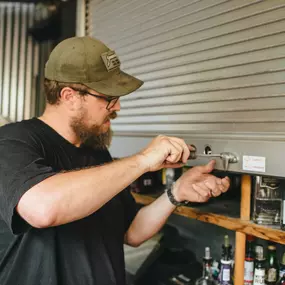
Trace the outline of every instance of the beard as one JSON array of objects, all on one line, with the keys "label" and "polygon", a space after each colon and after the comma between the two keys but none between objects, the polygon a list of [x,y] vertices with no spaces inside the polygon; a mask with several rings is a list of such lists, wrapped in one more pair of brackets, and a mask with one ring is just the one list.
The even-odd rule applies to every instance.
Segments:
[{"label": "beard", "polygon": [[[105,149],[109,147],[111,143],[113,135],[113,132],[110,127],[106,132],[103,132],[102,127],[103,126],[94,124],[90,126],[88,126],[84,123],[86,115],[85,114],[84,110],[83,109],[81,113],[78,117],[74,117],[71,121],[70,126],[74,132],[76,136],[80,139],[81,143],[94,149],[98,149],[100,150]],[[116,118],[117,117],[117,113],[115,111],[113,112],[107,116],[106,120],[112,120]]]}]

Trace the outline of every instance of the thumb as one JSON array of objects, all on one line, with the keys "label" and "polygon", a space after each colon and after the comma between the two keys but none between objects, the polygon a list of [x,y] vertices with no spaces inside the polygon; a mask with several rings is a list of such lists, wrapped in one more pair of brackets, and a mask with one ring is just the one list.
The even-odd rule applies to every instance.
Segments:
[{"label": "thumb", "polygon": [[204,165],[203,168],[202,172],[205,173],[211,173],[213,170],[215,166],[216,162],[215,160],[211,160],[208,164]]}]

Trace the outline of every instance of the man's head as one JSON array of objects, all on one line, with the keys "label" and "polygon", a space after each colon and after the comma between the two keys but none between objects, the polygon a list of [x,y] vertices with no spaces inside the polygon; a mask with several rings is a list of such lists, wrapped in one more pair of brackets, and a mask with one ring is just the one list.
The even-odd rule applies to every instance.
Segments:
[{"label": "man's head", "polygon": [[94,135],[96,136],[108,132],[110,125],[110,118],[116,117],[115,112],[120,111],[120,105],[119,98],[132,92],[139,88],[143,82],[130,75],[127,74],[120,70],[120,62],[115,52],[111,50],[104,44],[96,39],[88,37],[75,37],[65,40],[57,45],[50,55],[45,67],[45,91],[47,99],[47,103],[50,108],[53,107],[69,118],[70,125],[78,137],[84,142]]}]

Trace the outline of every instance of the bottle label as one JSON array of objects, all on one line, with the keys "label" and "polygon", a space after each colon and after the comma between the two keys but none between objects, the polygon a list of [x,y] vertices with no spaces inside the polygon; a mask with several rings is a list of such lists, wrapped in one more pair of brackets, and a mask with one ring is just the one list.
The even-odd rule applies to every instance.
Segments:
[{"label": "bottle label", "polygon": [[282,278],[285,273],[285,269],[280,269],[279,274],[280,279],[281,278],[281,276]]},{"label": "bottle label", "polygon": [[264,268],[260,269],[256,268],[254,272],[254,280],[253,284],[256,285],[265,285],[265,270]]},{"label": "bottle label", "polygon": [[252,284],[254,275],[254,262],[252,261],[245,261],[244,266],[244,282],[247,284]]},{"label": "bottle label", "polygon": [[227,282],[230,281],[230,269],[223,269],[222,276],[222,281],[221,279],[222,282],[225,281]]},{"label": "bottle label", "polygon": [[267,281],[270,282],[276,282],[277,280],[277,270],[274,268],[269,268],[268,270],[267,277]]},{"label": "bottle label", "polygon": [[221,279],[220,285],[227,285],[231,284],[231,263],[227,264],[226,263],[222,263],[221,272],[221,277],[220,281]]}]

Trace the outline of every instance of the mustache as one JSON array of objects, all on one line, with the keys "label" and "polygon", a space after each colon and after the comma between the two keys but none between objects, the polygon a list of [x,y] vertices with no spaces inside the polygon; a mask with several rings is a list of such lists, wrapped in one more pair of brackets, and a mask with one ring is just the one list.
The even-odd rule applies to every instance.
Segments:
[{"label": "mustache", "polygon": [[114,111],[107,117],[112,120],[116,118],[117,118],[118,115],[116,111]]}]

